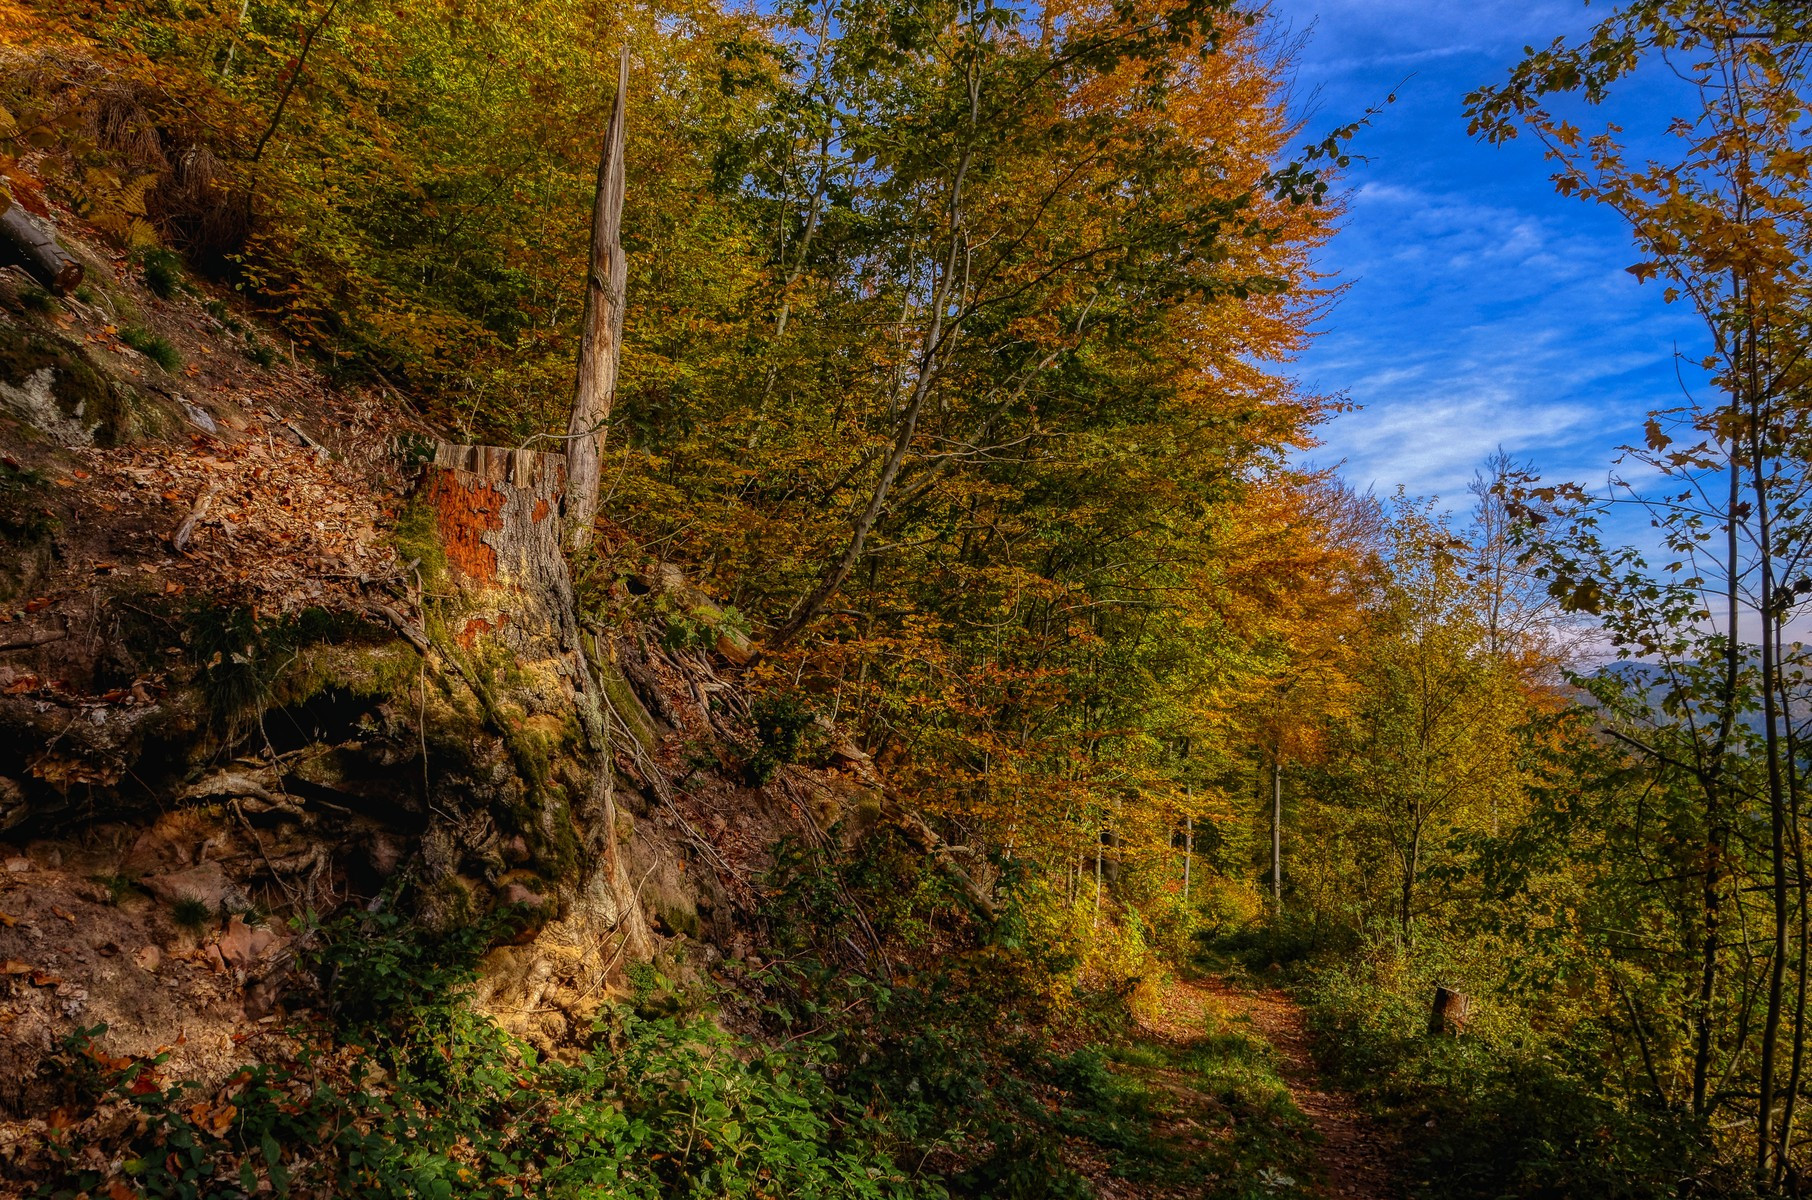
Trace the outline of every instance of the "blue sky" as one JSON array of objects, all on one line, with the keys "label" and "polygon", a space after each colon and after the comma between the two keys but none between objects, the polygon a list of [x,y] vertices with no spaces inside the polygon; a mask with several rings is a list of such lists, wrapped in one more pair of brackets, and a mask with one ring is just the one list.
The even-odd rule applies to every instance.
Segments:
[{"label": "blue sky", "polygon": [[[1349,212],[1320,262],[1349,286],[1297,370],[1316,391],[1344,394],[1360,408],[1333,420],[1311,462],[1339,463],[1350,484],[1386,495],[1398,485],[1464,508],[1466,484],[1484,456],[1500,445],[1548,475],[1601,484],[1620,444],[1638,440],[1643,413],[1679,402],[1673,349],[1695,352],[1703,339],[1689,310],[1663,304],[1659,284],[1638,285],[1624,269],[1637,258],[1614,214],[1554,193],[1538,146],[1526,139],[1495,148],[1468,138],[1461,109],[1466,91],[1502,79],[1526,46],[1580,31],[1609,8],[1570,0],[1472,0],[1272,0],[1272,13],[1306,41],[1296,57],[1295,102],[1313,134],[1351,119],[1394,91],[1398,98],[1359,135],[1355,149],[1367,158],[1348,171]],[[1652,114],[1622,106],[1617,114],[1633,136],[1660,131],[1665,105],[1654,104]]]}]

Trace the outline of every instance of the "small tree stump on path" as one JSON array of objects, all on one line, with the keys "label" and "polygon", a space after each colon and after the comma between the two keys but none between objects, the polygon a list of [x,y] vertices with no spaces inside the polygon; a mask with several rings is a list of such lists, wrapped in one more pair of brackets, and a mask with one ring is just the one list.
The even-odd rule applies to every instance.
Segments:
[{"label": "small tree stump on path", "polygon": [[1469,1015],[1470,999],[1464,993],[1442,986],[1436,986],[1427,1032],[1431,1037],[1450,1033],[1457,1034],[1462,1031]]}]

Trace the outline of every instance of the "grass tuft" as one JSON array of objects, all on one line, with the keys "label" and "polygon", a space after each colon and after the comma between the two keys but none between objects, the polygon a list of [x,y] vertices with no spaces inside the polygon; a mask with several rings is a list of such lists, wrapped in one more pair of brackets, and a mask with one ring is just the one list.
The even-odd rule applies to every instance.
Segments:
[{"label": "grass tuft", "polygon": [[213,915],[208,905],[202,900],[192,897],[182,897],[173,902],[171,909],[172,920],[181,928],[198,933],[206,930],[212,923]]},{"label": "grass tuft", "polygon": [[184,289],[180,261],[174,253],[164,248],[146,252],[142,262],[142,277],[146,288],[161,299],[170,300]]},{"label": "grass tuft", "polygon": [[141,328],[122,329],[119,336],[124,343],[146,356],[167,372],[173,373],[182,365],[181,355],[169,341],[161,336]]}]

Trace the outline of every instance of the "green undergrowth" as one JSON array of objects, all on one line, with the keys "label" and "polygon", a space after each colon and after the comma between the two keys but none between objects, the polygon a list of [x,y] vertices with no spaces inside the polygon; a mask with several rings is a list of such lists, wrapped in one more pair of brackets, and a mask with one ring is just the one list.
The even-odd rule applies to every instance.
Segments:
[{"label": "green undergrowth", "polygon": [[[216,726],[236,736],[243,735],[270,703],[306,698],[307,692],[327,682],[307,671],[303,653],[319,646],[379,648],[392,639],[392,633],[356,615],[311,607],[290,615],[266,616],[247,606],[222,606],[201,600],[177,614],[189,661],[193,665]],[[400,683],[413,674],[412,664],[391,682]]]},{"label": "green undergrowth", "polygon": [[1405,1147],[1406,1181],[1414,1197],[1539,1200],[1589,1196],[1602,1200],[1656,1200],[1678,1196],[1733,1197],[1749,1195],[1738,1171],[1719,1161],[1706,1134],[1684,1114],[1661,1109],[1633,1082],[1610,1073],[1609,1030],[1589,1020],[1538,1026],[1515,997],[1471,985],[1473,1016],[1460,1036],[1430,1036],[1427,1032],[1430,999],[1437,979],[1452,977],[1432,951],[1416,955],[1381,955],[1319,965],[1299,988],[1324,1066],[1337,1084],[1353,1093],[1400,1133]]},{"label": "green undergrowth", "polygon": [[[1093,991],[1068,973],[1074,963],[1029,932],[1010,870],[1002,872],[1004,909],[990,926],[970,921],[944,877],[888,836],[867,838],[854,856],[834,864],[807,850],[783,845],[765,919],[771,944],[784,958],[754,981],[770,1028],[780,1037],[798,1030],[824,1030],[846,1121],[905,1161],[923,1159],[938,1166],[950,1195],[1007,1200],[1095,1196],[1091,1179],[1117,1179],[1113,1194],[1182,1194],[1243,1200],[1278,1194],[1298,1185],[1308,1170],[1307,1123],[1290,1099],[1269,1044],[1238,1029],[1203,1029],[1179,1045],[1147,1037],[1133,1020],[1130,1003],[1137,980]],[[897,962],[892,986],[832,965],[836,948],[856,945],[863,933],[853,916],[859,909],[885,945],[916,955],[917,968]],[[1052,997],[1052,980],[1068,980],[1070,993],[1060,1004]]]},{"label": "green undergrowth", "polygon": [[119,332],[120,340],[152,361],[168,373],[174,373],[182,366],[181,354],[169,340],[149,330],[136,327],[126,327]]},{"label": "green undergrowth", "polygon": [[[18,1147],[3,1170],[43,1200],[112,1197],[626,1198],[817,1197],[857,1200],[1085,1200],[1105,1178],[1114,1194],[1185,1194],[1241,1200],[1291,1193],[1305,1176],[1305,1125],[1278,1077],[1271,1049],[1237,1029],[1207,1030],[1177,1045],[1138,1036],[1121,993],[1079,995],[1070,1019],[1044,1024],[1030,952],[975,933],[936,969],[899,964],[891,983],[813,955],[799,926],[773,928],[793,943],[762,964],[737,963],[716,988],[685,990],[640,967],[633,995],[603,1007],[590,1040],[557,1060],[541,1056],[471,1008],[466,995],[485,950],[516,932],[523,916],[511,911],[454,932],[430,933],[390,906],[297,928],[303,967],[288,998],[290,1026],[246,1042],[244,1063],[221,1083],[205,1085],[170,1075],[168,1057],[115,1057],[103,1027],[78,1031],[62,1058],[67,1098],[37,1144]],[[803,866],[772,890],[798,917],[851,892]],[[899,875],[903,867],[856,863],[856,884]],[[813,934],[841,938],[835,914]]]},{"label": "green undergrowth", "polygon": [[1092,1140],[1108,1154],[1113,1175],[1197,1196],[1243,1200],[1289,1194],[1305,1186],[1311,1169],[1309,1126],[1279,1075],[1277,1056],[1267,1042],[1239,1029],[1205,1030],[1182,1045],[1139,1039],[1071,1056],[1069,1081],[1077,1104],[1059,1116],[1070,1135]]},{"label": "green undergrowth", "polygon": [[218,1088],[166,1076],[166,1058],[115,1058],[106,1047],[104,1027],[78,1031],[63,1056],[73,1102],[42,1144],[10,1164],[36,1196],[246,1197],[256,1195],[362,1197],[829,1197],[870,1198],[943,1195],[935,1184],[912,1178],[876,1148],[839,1135],[823,1043],[806,1037],[779,1047],[736,1038],[706,1019],[679,1015],[649,1017],[627,1004],[609,1005],[599,1018],[593,1043],[571,1061],[545,1059],[469,1007],[464,995],[479,953],[508,926],[481,926],[433,937],[392,913],[357,913],[320,930],[312,960],[314,989],[325,1015],[294,1028],[262,1059],[245,1063]]}]

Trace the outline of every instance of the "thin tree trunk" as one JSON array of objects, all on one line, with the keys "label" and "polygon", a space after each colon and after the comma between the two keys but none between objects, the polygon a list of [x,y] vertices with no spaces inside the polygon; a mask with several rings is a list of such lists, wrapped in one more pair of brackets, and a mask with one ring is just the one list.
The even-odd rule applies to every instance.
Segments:
[{"label": "thin tree trunk", "polygon": [[[822,576],[820,582],[771,639],[775,646],[787,645],[822,612],[862,558],[868,538],[881,515],[912,444],[920,416],[950,347],[960,332],[966,313],[960,310],[947,325],[946,315],[953,305],[963,305],[968,282],[967,234],[963,205],[965,182],[974,152],[972,147],[965,148],[953,172],[948,214],[950,224],[948,246],[938,283],[932,292],[929,308],[930,321],[917,363],[912,389],[896,423],[893,440],[868,503],[856,518],[843,552]],[[969,82],[970,125],[972,134],[980,118],[980,83],[971,62]]]},{"label": "thin tree trunk", "polygon": [[1183,883],[1183,899],[1187,905],[1190,898],[1191,890],[1191,875],[1193,848],[1193,827],[1192,816],[1186,814],[1185,841],[1185,857]]},{"label": "thin tree trunk", "polygon": [[278,128],[294,89],[305,67],[307,59],[318,37],[337,10],[341,0],[332,0],[316,23],[305,32],[295,61],[284,83],[270,120],[257,142],[250,160],[251,169],[245,199],[245,217],[250,219],[257,190],[263,154]]},{"label": "thin tree trunk", "polygon": [[235,62],[238,36],[238,31],[243,28],[249,8],[249,0],[241,0],[240,6],[233,37],[229,42],[229,49],[219,77],[224,83],[230,76]]},{"label": "thin tree trunk", "polygon": [[1272,885],[1275,914],[1281,915],[1282,908],[1281,877],[1282,854],[1281,849],[1282,805],[1281,762],[1274,754],[1273,767],[1272,843]]},{"label": "thin tree trunk", "polygon": [[621,50],[616,94],[599,164],[592,217],[589,266],[574,400],[567,433],[568,480],[565,503],[566,545],[573,551],[583,550],[590,542],[598,506],[604,438],[614,401],[620,356],[626,299],[627,261],[620,242],[622,205],[626,186],[624,156],[629,51],[626,45]]},{"label": "thin tree trunk", "polygon": [[[1737,688],[1741,669],[1739,637],[1741,615],[1739,521],[1741,478],[1734,441],[1731,450],[1728,505],[1725,520],[1727,635],[1725,670],[1719,716],[1719,733],[1702,783],[1706,804],[1707,843],[1701,895],[1704,929],[1701,945],[1700,980],[1694,1011],[1695,1039],[1692,1096],[1693,1114],[1702,1116],[1706,1112],[1712,1064],[1713,1012],[1722,951],[1721,898],[1725,852],[1724,816],[1719,792],[1723,789],[1729,738],[1734,725]],[[1732,411],[1733,418],[1740,418],[1740,411]]]},{"label": "thin tree trunk", "polygon": [[1779,1135],[1778,1170],[1783,1172],[1791,1161],[1793,1134],[1804,1064],[1808,953],[1808,885],[1800,793],[1799,750],[1786,679],[1778,669],[1782,659],[1781,624],[1775,625],[1777,675],[1784,731],[1786,776],[1789,805],[1789,824],[1797,895],[1796,930],[1798,941],[1790,1065]]},{"label": "thin tree trunk", "polygon": [[1419,871],[1419,857],[1424,815],[1419,811],[1415,815],[1409,844],[1404,859],[1404,871],[1401,891],[1400,924],[1402,940],[1405,946],[1412,944],[1413,908],[1415,885]]},{"label": "thin tree trunk", "polygon": [[1093,928],[1098,929],[1102,902],[1103,882],[1102,858],[1103,860],[1102,835],[1098,830],[1097,837],[1094,870],[1095,880]]},{"label": "thin tree trunk", "polygon": [[1771,892],[1773,911],[1772,960],[1770,966],[1767,1003],[1762,1034],[1755,1164],[1758,1177],[1775,1182],[1778,1164],[1775,1160],[1774,1114],[1779,1033],[1783,1014],[1785,973],[1788,950],[1789,889],[1786,874],[1787,841],[1785,784],[1782,778],[1777,701],[1776,612],[1770,494],[1766,472],[1766,409],[1756,392],[1754,376],[1757,349],[1752,325],[1745,338],[1747,360],[1750,366],[1750,470],[1759,538],[1762,695],[1770,828]]}]

